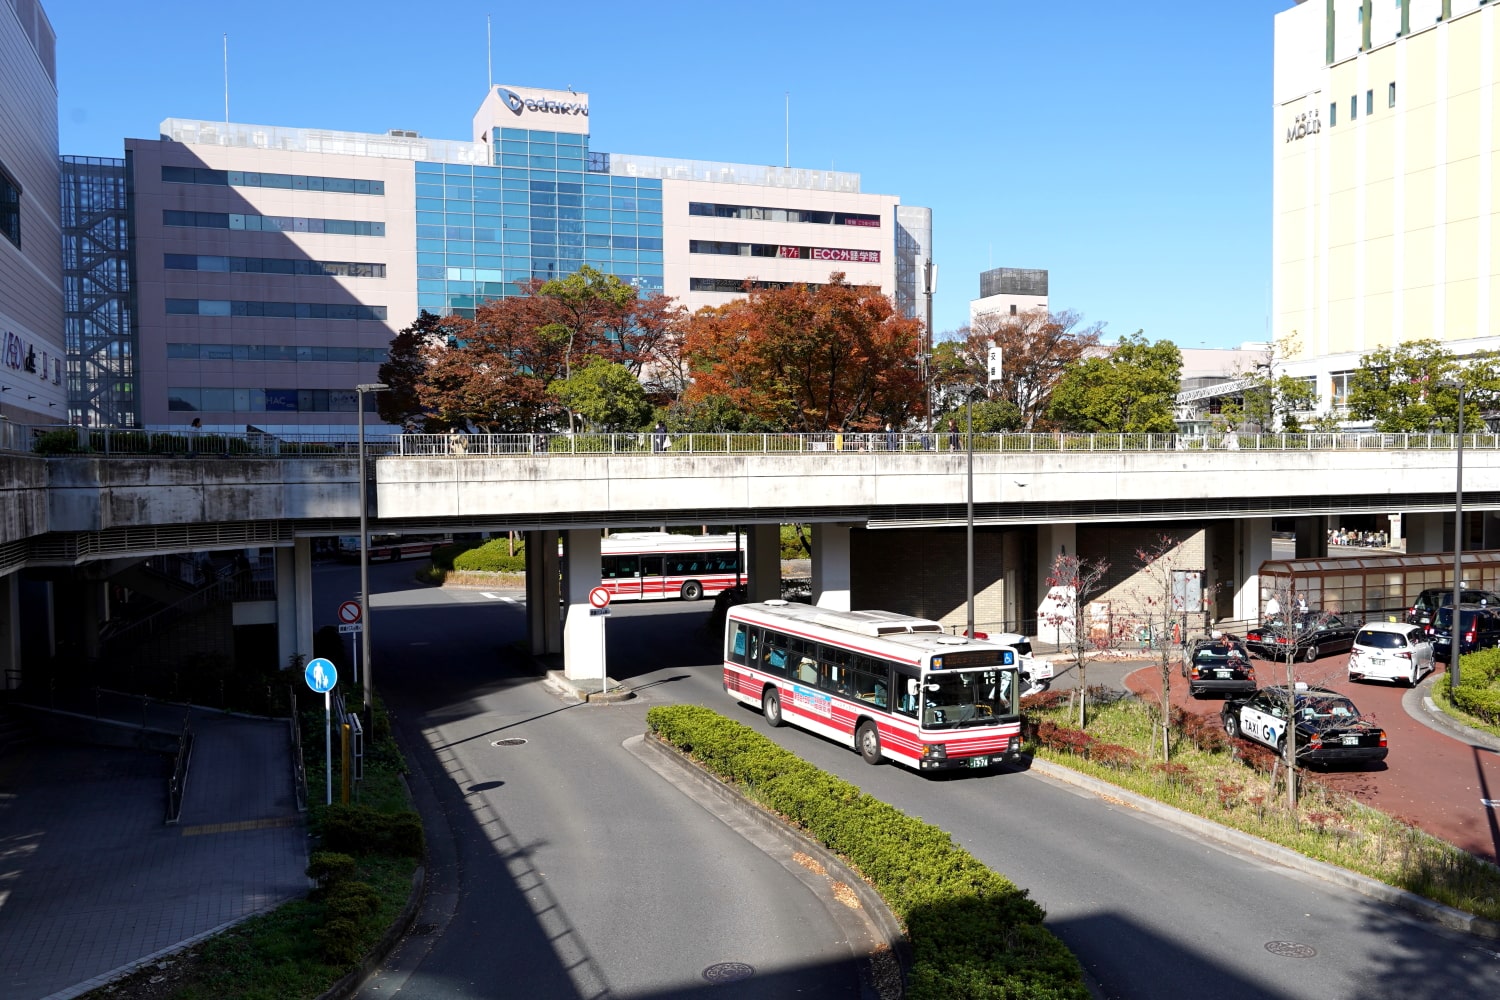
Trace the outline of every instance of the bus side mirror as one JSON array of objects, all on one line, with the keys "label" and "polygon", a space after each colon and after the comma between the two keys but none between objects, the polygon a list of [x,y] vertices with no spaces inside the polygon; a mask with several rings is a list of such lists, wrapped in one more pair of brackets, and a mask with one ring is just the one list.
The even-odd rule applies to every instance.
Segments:
[{"label": "bus side mirror", "polygon": [[910,697],[916,697],[919,692],[919,683],[916,679],[908,678],[906,681],[906,694]]}]

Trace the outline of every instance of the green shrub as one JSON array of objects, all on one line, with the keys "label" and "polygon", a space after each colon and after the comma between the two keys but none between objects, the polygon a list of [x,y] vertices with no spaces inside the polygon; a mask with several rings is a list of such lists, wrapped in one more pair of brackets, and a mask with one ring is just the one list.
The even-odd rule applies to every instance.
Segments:
[{"label": "green shrub", "polygon": [[84,450],[80,448],[77,431],[70,429],[59,429],[44,432],[36,436],[33,445],[33,451],[38,454],[49,455],[76,454]]},{"label": "green shrub", "polygon": [[[508,553],[509,546],[506,537],[492,538],[481,545],[454,554],[451,558],[450,567],[455,570],[481,572],[505,572],[516,573],[525,571],[525,557],[522,551],[513,556]],[[437,561],[435,553],[434,559],[435,565]]]},{"label": "green shrub", "polygon": [[400,857],[421,857],[424,843],[420,819],[415,812],[383,812],[364,805],[337,803],[328,807],[324,814],[321,826],[322,849],[326,852],[338,852],[354,856],[381,854]]},{"label": "green shrub", "polygon": [[316,851],[310,857],[306,874],[318,883],[320,891],[327,892],[339,884],[353,880],[357,873],[357,865],[354,857],[345,853],[330,851]]},{"label": "green shrub", "polygon": [[317,927],[314,933],[328,962],[338,966],[350,966],[358,962],[364,957],[360,942],[360,929],[358,923],[347,920],[328,920]]},{"label": "green shrub", "polygon": [[1459,709],[1492,724],[1500,724],[1500,648],[1492,648],[1462,656],[1460,663],[1460,683],[1453,687],[1451,674],[1445,676],[1450,698]]},{"label": "green shrub", "polygon": [[1041,925],[1045,912],[1025,892],[956,845],[947,833],[866,794],[853,785],[817,769],[755,731],[701,706],[678,705],[652,708],[647,717],[650,730],[849,861],[870,882],[906,927],[912,950],[912,964],[906,997],[918,1000],[953,997],[1082,1000],[1088,996],[1077,961],[1062,943]]}]

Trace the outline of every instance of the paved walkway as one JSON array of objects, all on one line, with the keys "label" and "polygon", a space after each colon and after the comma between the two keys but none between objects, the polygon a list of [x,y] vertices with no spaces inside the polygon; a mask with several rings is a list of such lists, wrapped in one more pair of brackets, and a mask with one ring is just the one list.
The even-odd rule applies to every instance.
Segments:
[{"label": "paved walkway", "polygon": [[[164,824],[171,758],[155,752],[39,740],[0,752],[0,995],[10,1000],[60,1000],[86,992],[119,972],[306,892],[307,845],[303,819],[295,804],[288,723],[193,709],[195,744],[178,826]],[[111,705],[104,699],[97,714],[140,726],[141,702]],[[145,721],[181,724],[185,708],[151,706]]]}]

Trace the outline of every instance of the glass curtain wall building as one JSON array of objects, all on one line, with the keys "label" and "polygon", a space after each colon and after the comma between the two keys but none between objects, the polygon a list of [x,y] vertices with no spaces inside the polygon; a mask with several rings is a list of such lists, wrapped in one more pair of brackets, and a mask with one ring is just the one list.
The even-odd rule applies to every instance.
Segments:
[{"label": "glass curtain wall building", "polygon": [[[429,139],[409,129],[378,134],[167,118],[158,139],[126,139],[125,194],[129,201],[130,273],[103,282],[78,253],[80,287],[100,292],[101,308],[80,331],[76,379],[79,415],[102,420],[133,383],[142,426],[179,427],[197,417],[206,428],[338,431],[356,423],[354,385],[375,381],[392,339],[424,311],[470,317],[485,300],[524,293],[526,283],[563,278],[589,264],[645,294],[665,293],[690,309],[726,303],[751,287],[824,283],[837,271],[853,284],[881,289],[908,315],[922,317],[921,265],[931,254],[931,211],[860,190],[859,174],[602,152],[590,147],[588,94],[494,86],[480,105],[469,141]],[[105,323],[103,306],[129,316]],[[135,295],[103,296],[117,287]]]}]

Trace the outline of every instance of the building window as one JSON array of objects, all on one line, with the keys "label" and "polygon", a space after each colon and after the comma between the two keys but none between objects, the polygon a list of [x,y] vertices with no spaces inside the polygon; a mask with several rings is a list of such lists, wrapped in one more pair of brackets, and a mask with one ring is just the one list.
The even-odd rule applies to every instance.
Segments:
[{"label": "building window", "polygon": [[825,224],[867,227],[878,227],[882,224],[880,216],[870,214],[733,205],[711,203],[689,202],[689,215],[734,219]]},{"label": "building window", "polygon": [[20,202],[22,191],[20,186],[0,162],[0,232],[19,248],[21,244],[20,233]]},{"label": "building window", "polygon": [[1329,112],[1329,126],[1332,127],[1336,125],[1337,117],[1337,102],[1331,102]]},{"label": "building window", "polygon": [[163,225],[173,227],[188,227],[273,232],[300,232],[342,235],[385,237],[385,223],[370,221],[266,216],[232,213],[220,213],[163,209]]},{"label": "building window", "polygon": [[1391,82],[1388,86],[1388,107],[1394,108],[1396,104],[1396,82]]},{"label": "building window", "polygon": [[186,183],[238,187],[261,187],[359,194],[384,195],[384,182],[376,180],[224,170],[162,165],[162,182]]},{"label": "building window", "polygon": [[1357,119],[1358,111],[1358,96],[1356,95],[1351,96],[1350,113],[1350,120],[1353,121]]},{"label": "building window", "polygon": [[388,308],[381,306],[347,303],[303,303],[185,299],[167,298],[165,311],[171,315],[222,316],[336,320],[386,320]]},{"label": "building window", "polygon": [[1347,405],[1350,384],[1355,372],[1351,371],[1341,371],[1331,373],[1332,387],[1332,393],[1331,402],[1334,407],[1343,407]]},{"label": "building window", "polygon": [[249,258],[201,255],[164,254],[164,268],[177,270],[280,274],[307,276],[367,277],[386,278],[385,263],[322,261],[280,258]]},{"label": "building window", "polygon": [[1373,89],[1369,89],[1366,94],[1365,110],[1366,116],[1373,114]]},{"label": "building window", "polygon": [[1017,316],[1017,304],[1011,303],[1009,308],[1009,312],[1011,316]]}]

